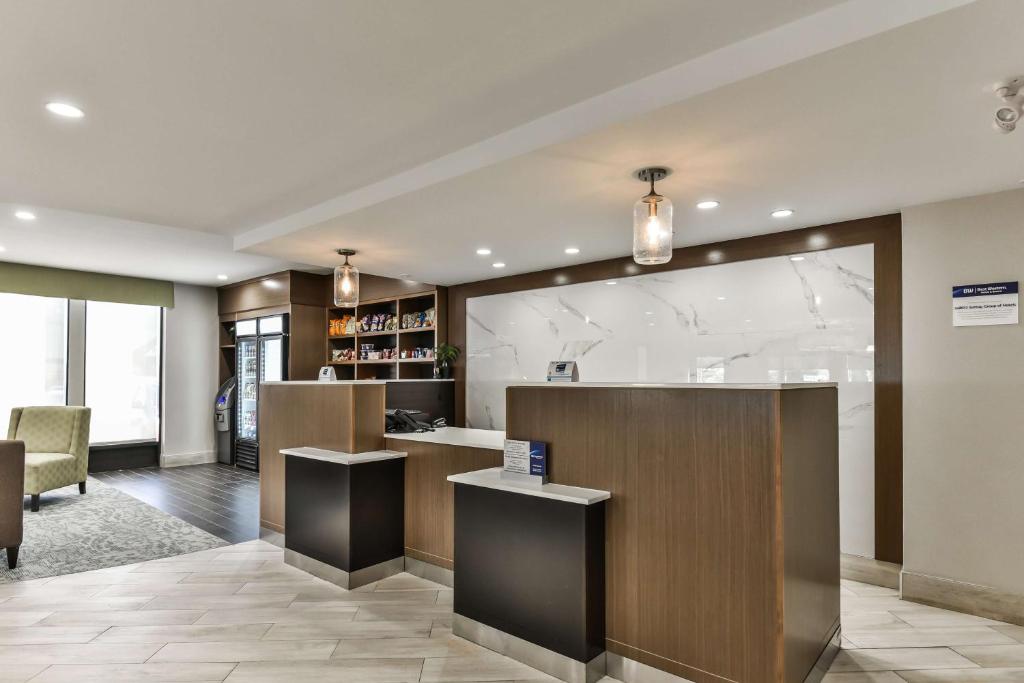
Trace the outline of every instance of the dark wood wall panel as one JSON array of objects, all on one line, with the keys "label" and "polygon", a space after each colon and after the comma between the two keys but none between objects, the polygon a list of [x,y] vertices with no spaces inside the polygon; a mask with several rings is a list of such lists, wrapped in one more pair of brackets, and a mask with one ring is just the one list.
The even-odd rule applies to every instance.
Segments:
[{"label": "dark wood wall panel", "polygon": [[[875,292],[875,490],[876,559],[902,564],[902,460],[902,303],[901,218],[898,213],[796,230],[676,249],[670,262],[659,266],[638,267],[630,257],[618,258],[452,286],[448,288],[448,341],[464,351],[466,343],[466,300],[475,297],[727,263],[864,244],[874,244]],[[465,357],[464,353],[455,365],[456,424],[465,425]]]},{"label": "dark wood wall panel", "polygon": [[781,664],[781,594],[775,582],[780,565],[777,455],[777,391],[763,391],[565,387],[515,388],[508,389],[508,438],[547,441],[552,482],[611,490],[606,519],[607,637],[609,650],[696,681],[772,681]]}]

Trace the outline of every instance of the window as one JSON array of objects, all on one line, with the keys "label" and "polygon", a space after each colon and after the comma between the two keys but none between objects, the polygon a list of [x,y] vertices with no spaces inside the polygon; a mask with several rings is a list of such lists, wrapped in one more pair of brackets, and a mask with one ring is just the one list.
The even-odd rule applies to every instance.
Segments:
[{"label": "window", "polygon": [[6,424],[12,408],[21,406],[64,405],[66,400],[67,322],[68,305],[66,299],[52,298],[0,293],[0,320],[3,324],[0,334],[0,418],[3,426],[0,438],[6,438]]},{"label": "window", "polygon": [[86,323],[85,404],[92,408],[91,443],[103,443],[158,440],[159,436],[160,394],[161,311],[160,307],[89,301],[86,305]]}]

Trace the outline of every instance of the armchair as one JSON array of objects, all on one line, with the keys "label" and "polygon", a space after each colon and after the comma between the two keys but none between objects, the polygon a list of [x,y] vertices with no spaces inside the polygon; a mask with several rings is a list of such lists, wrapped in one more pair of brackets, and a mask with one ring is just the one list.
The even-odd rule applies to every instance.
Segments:
[{"label": "armchair", "polygon": [[25,459],[24,444],[18,441],[0,440],[0,548],[6,548],[9,569],[16,569],[19,550],[22,542],[23,530],[24,463]]},{"label": "armchair", "polygon": [[24,494],[32,496],[31,511],[38,512],[40,494],[78,482],[80,494],[85,494],[88,465],[91,409],[86,407],[47,406],[18,408],[12,409],[8,434],[9,439],[23,441],[25,445]]}]

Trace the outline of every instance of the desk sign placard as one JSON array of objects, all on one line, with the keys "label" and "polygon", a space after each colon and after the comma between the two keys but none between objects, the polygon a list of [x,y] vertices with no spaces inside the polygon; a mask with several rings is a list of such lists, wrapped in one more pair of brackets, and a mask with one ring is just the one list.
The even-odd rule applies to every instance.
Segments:
[{"label": "desk sign placard", "polygon": [[504,450],[504,465],[501,477],[541,484],[546,483],[547,477],[547,459],[546,446],[545,442],[506,439]]},{"label": "desk sign placard", "polygon": [[579,382],[578,368],[575,361],[553,361],[548,364],[547,377],[547,382]]},{"label": "desk sign placard", "polygon": [[954,286],[952,292],[953,326],[1011,325],[1019,323],[1019,282],[993,283]]}]

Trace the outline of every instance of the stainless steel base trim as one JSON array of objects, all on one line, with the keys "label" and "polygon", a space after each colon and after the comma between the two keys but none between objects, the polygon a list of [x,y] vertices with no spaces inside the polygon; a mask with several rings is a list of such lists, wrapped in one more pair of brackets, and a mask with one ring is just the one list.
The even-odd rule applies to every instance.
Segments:
[{"label": "stainless steel base trim", "polygon": [[286,548],[284,552],[284,559],[285,563],[338,586],[350,590],[375,582],[404,571],[405,562],[403,557],[399,557],[361,569],[351,573],[302,554]]},{"label": "stainless steel base trim", "polygon": [[452,625],[453,634],[499,653],[569,683],[595,683],[606,675],[606,653],[602,653],[587,663],[577,661],[571,658],[504,632],[459,614],[454,614]]},{"label": "stainless steel base trim", "polygon": [[452,570],[437,566],[409,556],[405,556],[405,571],[410,574],[448,587],[454,587],[454,574]]},{"label": "stainless steel base trim", "polygon": [[627,683],[694,683],[692,681],[611,652],[607,652],[607,675],[611,678]]},{"label": "stainless steel base trim", "polygon": [[828,671],[841,646],[841,627],[837,627],[831,638],[829,640],[812,669],[804,680],[804,683],[820,683]]}]

